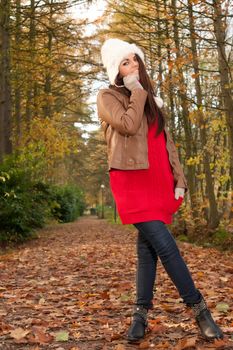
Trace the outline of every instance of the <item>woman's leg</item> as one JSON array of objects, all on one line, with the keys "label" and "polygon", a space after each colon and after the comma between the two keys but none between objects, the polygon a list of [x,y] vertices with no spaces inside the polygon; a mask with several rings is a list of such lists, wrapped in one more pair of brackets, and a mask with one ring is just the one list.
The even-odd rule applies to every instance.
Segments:
[{"label": "woman's leg", "polygon": [[136,305],[142,305],[148,309],[153,309],[153,304],[152,302],[153,298],[153,292],[154,284],[156,276],[156,269],[158,257],[154,249],[141,232],[139,230],[137,241],[137,257],[138,255],[136,278]]},{"label": "woman's leg", "polygon": [[[140,231],[140,233],[153,249],[159,257],[166,271],[178,290],[181,297],[186,305],[192,307],[196,321],[200,329],[203,336],[207,339],[223,338],[223,334],[221,330],[212,318],[210,311],[207,306],[202,295],[195,286],[189,271],[180,253],[176,243],[173,237],[163,222],[155,219],[154,221],[138,223],[133,225]],[[147,320],[146,315],[147,311],[142,305],[138,305],[134,311],[134,318],[128,334],[129,341],[133,341],[138,340],[144,337]],[[144,271],[142,278],[145,274],[145,268],[141,271]]]},{"label": "woman's leg", "polygon": [[196,288],[194,284],[193,280],[187,267],[182,257],[175,241],[172,235],[163,222],[158,220],[152,221],[133,224],[139,230],[141,235],[143,235],[144,239],[150,243],[157,255],[160,259],[166,271],[176,287],[179,292],[180,296],[186,304],[192,303],[196,303],[200,301],[202,297],[201,293]]},{"label": "woman's leg", "polygon": [[148,309],[153,309],[153,290],[156,274],[156,269],[158,257],[155,251],[149,242],[145,238],[143,234],[139,230],[137,241],[137,255],[138,259],[137,263],[136,282],[136,305],[134,306],[132,322],[128,331],[127,337],[130,342],[134,342],[139,340],[144,337],[146,328],[148,324],[147,319],[147,315]]}]

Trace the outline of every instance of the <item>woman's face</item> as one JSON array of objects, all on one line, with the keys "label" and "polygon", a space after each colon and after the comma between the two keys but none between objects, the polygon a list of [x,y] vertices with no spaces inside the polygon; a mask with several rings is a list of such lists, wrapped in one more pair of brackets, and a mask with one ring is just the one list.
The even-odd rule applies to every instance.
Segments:
[{"label": "woman's face", "polygon": [[119,72],[121,77],[124,77],[130,74],[137,73],[138,73],[139,76],[139,62],[138,62],[136,57],[134,53],[130,53],[124,60],[122,60],[119,66]]}]

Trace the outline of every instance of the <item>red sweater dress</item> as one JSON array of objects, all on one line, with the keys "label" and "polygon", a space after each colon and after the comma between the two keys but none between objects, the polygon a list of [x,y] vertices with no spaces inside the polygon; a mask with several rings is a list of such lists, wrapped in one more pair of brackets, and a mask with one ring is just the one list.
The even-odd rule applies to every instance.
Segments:
[{"label": "red sweater dress", "polygon": [[149,126],[148,133],[148,151],[149,169],[131,170],[127,170],[111,169],[109,173],[110,175],[110,184],[112,192],[122,224],[130,224],[154,220],[160,220],[167,224],[172,224],[172,216],[179,208],[184,198],[175,199],[175,186],[173,173],[169,160],[168,152],[166,148],[166,140],[164,131],[155,137],[157,126],[157,121],[153,125]]}]

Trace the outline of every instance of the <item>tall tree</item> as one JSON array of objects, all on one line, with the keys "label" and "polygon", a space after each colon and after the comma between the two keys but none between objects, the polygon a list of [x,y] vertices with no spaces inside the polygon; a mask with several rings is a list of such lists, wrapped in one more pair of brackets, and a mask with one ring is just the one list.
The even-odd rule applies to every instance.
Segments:
[{"label": "tall tree", "polygon": [[10,22],[11,0],[1,0],[0,5],[0,162],[2,159],[4,154],[10,154],[12,150],[12,145],[10,137],[11,135],[11,95],[10,72]]},{"label": "tall tree", "polygon": [[192,63],[194,71],[194,75],[195,87],[197,103],[198,113],[197,112],[199,122],[200,132],[200,137],[202,149],[204,150],[203,155],[203,162],[206,180],[206,186],[209,202],[209,215],[208,219],[210,228],[216,228],[219,224],[219,217],[215,195],[214,190],[214,185],[210,167],[211,156],[208,149],[206,148],[207,142],[207,126],[202,108],[203,97],[200,79],[200,73],[198,59],[197,44],[196,40],[197,34],[195,28],[193,13],[193,8],[192,1],[188,0],[188,4],[189,26],[191,43],[192,59]]},{"label": "tall tree", "polygon": [[[15,81],[15,95],[14,110],[15,108],[14,115],[15,113],[14,121],[15,125],[14,136],[16,146],[19,146],[21,137],[21,131],[22,133],[21,126],[22,112],[21,107],[22,89],[21,82],[22,74],[20,69],[20,65],[17,61],[15,64],[15,73],[13,78]],[[16,52],[20,52],[20,44],[22,40],[21,16],[21,0],[16,0],[16,10],[15,31],[15,44]]]},{"label": "tall tree", "polygon": [[231,72],[231,68],[228,60],[226,51],[227,43],[226,39],[227,31],[227,8],[224,14],[222,7],[224,2],[214,0],[213,3],[214,16],[213,14],[214,31],[217,45],[218,61],[220,77],[221,95],[221,101],[224,107],[227,119],[228,135],[229,139],[230,159],[230,172],[232,188],[232,194],[233,192],[233,103],[232,86],[233,82]]}]

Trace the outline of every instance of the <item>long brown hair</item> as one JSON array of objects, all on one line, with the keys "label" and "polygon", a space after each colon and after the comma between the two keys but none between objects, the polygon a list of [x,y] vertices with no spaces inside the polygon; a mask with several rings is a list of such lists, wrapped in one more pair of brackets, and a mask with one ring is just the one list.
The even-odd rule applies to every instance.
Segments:
[{"label": "long brown hair", "polygon": [[[150,124],[154,123],[157,118],[158,124],[158,128],[156,134],[157,135],[158,135],[164,130],[165,124],[165,117],[161,110],[157,105],[154,99],[155,94],[154,93],[152,85],[149,77],[146,71],[145,65],[138,54],[135,54],[136,58],[139,63],[139,70],[140,82],[143,87],[148,93],[148,94],[144,109],[146,116],[147,116],[148,124]],[[116,90],[125,95],[129,97],[132,93],[125,87],[117,87],[113,85],[108,86],[112,89]],[[115,80],[115,84],[119,86],[124,84],[123,79],[120,75],[119,72]]]}]

